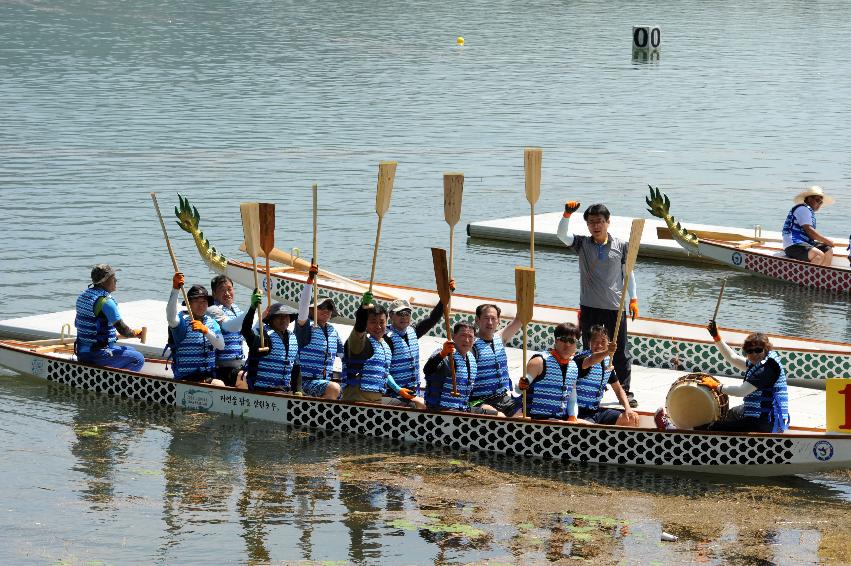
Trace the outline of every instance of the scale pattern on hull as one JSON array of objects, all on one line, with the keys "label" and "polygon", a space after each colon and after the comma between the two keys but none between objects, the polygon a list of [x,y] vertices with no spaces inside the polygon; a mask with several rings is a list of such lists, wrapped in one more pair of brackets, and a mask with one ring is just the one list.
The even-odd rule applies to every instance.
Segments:
[{"label": "scale pattern on hull", "polygon": [[847,292],[851,287],[851,271],[841,271],[829,269],[818,269],[809,264],[770,257],[757,254],[745,253],[744,267],[748,270],[770,277],[795,283],[806,286],[836,291]]},{"label": "scale pattern on hull", "polygon": [[111,371],[105,368],[99,368],[69,363],[49,361],[47,365],[47,380],[91,391],[113,395],[160,404],[174,405],[176,396],[174,383],[167,380],[158,380]]}]

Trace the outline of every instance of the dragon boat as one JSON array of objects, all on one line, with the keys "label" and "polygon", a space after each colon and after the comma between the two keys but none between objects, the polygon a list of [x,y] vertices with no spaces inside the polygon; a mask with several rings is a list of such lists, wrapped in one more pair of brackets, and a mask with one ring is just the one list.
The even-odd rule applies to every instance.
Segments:
[{"label": "dragon boat", "polygon": [[652,185],[646,201],[650,213],[666,222],[668,229],[658,229],[660,238],[671,237],[690,255],[696,255],[747,272],[808,287],[840,292],[846,295],[851,289],[851,269],[845,256],[834,256],[831,266],[823,266],[786,257],[781,240],[721,233],[704,233],[686,230],[670,213],[670,198]]},{"label": "dragon boat", "polygon": [[[634,362],[646,367],[700,372],[741,378],[741,373],[724,360],[702,326],[693,324],[641,317],[630,323],[628,338]],[[771,342],[780,355],[792,383],[806,382],[822,389],[825,378],[851,376],[851,344],[772,335]],[[175,210],[179,226],[191,235],[202,258],[212,271],[229,276],[234,282],[250,289],[254,288],[254,268],[252,263],[228,258],[211,245],[200,228],[200,212],[181,195]],[[281,263],[271,269],[271,291],[276,300],[296,305],[307,276],[308,262],[276,248],[269,254],[270,259]],[[340,319],[351,324],[361,297],[368,285],[321,269],[317,279],[320,290],[334,299]],[[528,348],[541,351],[547,349],[551,341],[553,327],[563,322],[577,323],[577,308],[535,304],[532,321],[528,326]],[[385,305],[398,297],[406,299],[411,303],[415,320],[425,317],[440,300],[436,291],[412,287],[375,282],[373,289],[376,299]],[[516,302],[455,293],[452,299],[452,323],[472,318],[477,306],[484,302],[500,305],[505,322],[516,314]],[[726,342],[734,346],[741,345],[749,332],[724,328]],[[430,331],[430,336],[445,337],[444,325],[440,324]],[[520,339],[515,337],[508,345],[514,347],[522,347]]]},{"label": "dragon boat", "polygon": [[783,434],[731,433],[698,431],[656,430],[650,413],[640,413],[640,428],[504,418],[449,411],[440,413],[374,404],[324,400],[281,393],[255,393],[222,387],[173,380],[164,360],[148,359],[139,373],[75,362],[72,342],[51,344],[0,340],[0,364],[18,373],[81,389],[194,411],[220,413],[285,425],[329,430],[459,450],[479,451],[560,462],[595,463],[681,471],[754,476],[783,476],[851,467],[851,435],[826,433],[824,429],[795,427]]}]

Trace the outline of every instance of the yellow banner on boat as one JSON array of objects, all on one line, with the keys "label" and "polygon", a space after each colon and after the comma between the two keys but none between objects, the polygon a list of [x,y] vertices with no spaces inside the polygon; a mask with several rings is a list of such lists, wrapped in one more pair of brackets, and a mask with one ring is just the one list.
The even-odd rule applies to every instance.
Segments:
[{"label": "yellow banner on boat", "polygon": [[851,379],[846,379],[834,378],[826,380],[826,428],[828,432],[844,433],[851,434]]}]

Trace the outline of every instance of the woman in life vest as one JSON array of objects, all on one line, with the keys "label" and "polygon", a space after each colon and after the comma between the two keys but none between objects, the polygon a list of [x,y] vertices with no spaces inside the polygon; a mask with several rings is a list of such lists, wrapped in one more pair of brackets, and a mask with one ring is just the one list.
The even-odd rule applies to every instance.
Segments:
[{"label": "woman in life vest", "polygon": [[223,386],[223,382],[215,377],[216,360],[215,351],[223,349],[225,345],[218,322],[206,313],[208,308],[213,303],[213,298],[202,285],[193,285],[187,293],[189,311],[177,312],[177,300],[184,282],[184,275],[178,271],[173,278],[173,288],[167,304],[166,311],[170,337],[169,344],[172,350],[173,360],[172,369],[176,380],[200,382]]},{"label": "woman in life vest", "polygon": [[793,259],[810,262],[819,265],[830,266],[832,263],[834,242],[816,231],[816,218],[815,213],[825,206],[833,204],[834,199],[824,193],[823,188],[816,186],[812,186],[797,195],[793,200],[795,204],[788,214],[782,229],[783,243],[786,255]]},{"label": "woman in life vest", "polygon": [[260,329],[253,327],[254,314],[262,300],[262,296],[256,288],[251,297],[251,305],[245,316],[241,331],[249,347],[248,360],[246,366],[246,379],[249,390],[270,392],[279,391],[289,391],[301,393],[301,384],[300,367],[298,361],[298,345],[294,333],[289,330],[289,325],[298,311],[282,303],[276,303],[271,306],[263,318],[264,343],[269,349],[264,352],[260,352]]}]

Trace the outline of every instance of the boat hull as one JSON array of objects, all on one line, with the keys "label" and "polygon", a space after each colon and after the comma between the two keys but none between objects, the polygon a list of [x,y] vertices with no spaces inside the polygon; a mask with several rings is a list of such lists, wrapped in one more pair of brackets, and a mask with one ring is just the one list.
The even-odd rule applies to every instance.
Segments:
[{"label": "boat hull", "polygon": [[693,472],[756,476],[780,476],[851,467],[851,436],[809,431],[799,434],[746,434],[632,429],[610,426],[527,421],[458,413],[434,413],[401,408],[323,400],[279,394],[252,393],[200,384],[178,382],[162,375],[155,376],[82,364],[62,356],[35,353],[18,344],[0,342],[0,364],[17,372],[82,389],[195,411],[220,413],[266,421],[277,424],[342,431],[355,434],[437,446],[567,462],[587,462]]}]

